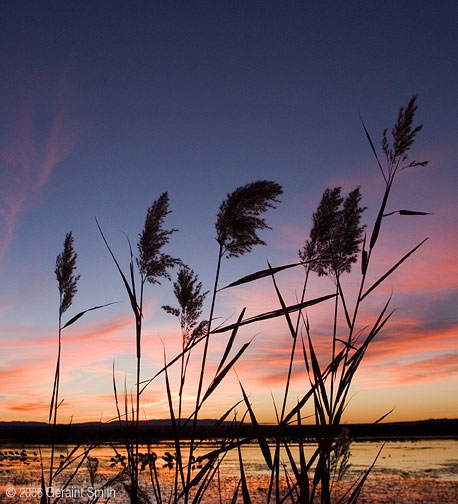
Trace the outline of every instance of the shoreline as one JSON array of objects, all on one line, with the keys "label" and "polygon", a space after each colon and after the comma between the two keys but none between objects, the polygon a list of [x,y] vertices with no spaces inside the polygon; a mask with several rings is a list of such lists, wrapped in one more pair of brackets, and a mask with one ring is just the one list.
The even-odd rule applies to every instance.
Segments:
[{"label": "shoreline", "polygon": [[[69,444],[122,442],[127,431],[121,428],[118,422],[103,423],[99,422],[91,422],[67,425],[59,424],[52,431],[47,423],[35,422],[0,422],[0,444],[49,444],[53,441],[58,444]],[[347,429],[349,437],[355,442],[362,441],[376,442],[391,441],[440,440],[458,440],[458,419],[429,419],[431,420],[408,422],[395,422],[375,424],[342,424],[338,429]],[[211,441],[224,438],[242,438],[253,439],[257,437],[251,425],[246,423],[235,426],[230,422],[221,423],[216,433],[212,428],[218,420],[208,419],[198,421],[197,432],[198,437]],[[261,424],[260,427],[265,438],[272,440],[281,439],[293,442],[299,438],[312,442],[316,439],[319,429],[316,425],[288,426],[280,428],[271,424]],[[141,444],[156,443],[174,438],[170,420],[152,420],[140,422],[138,440]],[[181,440],[186,441],[192,432],[185,430],[181,433]]]}]

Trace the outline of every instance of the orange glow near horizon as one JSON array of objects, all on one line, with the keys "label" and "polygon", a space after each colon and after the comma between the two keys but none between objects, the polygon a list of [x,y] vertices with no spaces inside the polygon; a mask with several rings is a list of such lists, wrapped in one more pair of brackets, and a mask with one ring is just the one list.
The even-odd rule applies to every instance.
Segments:
[{"label": "orange glow near horizon", "polygon": [[[384,421],[414,420],[458,415],[453,389],[458,380],[457,349],[458,324],[453,322],[447,327],[426,327],[422,318],[395,313],[383,331],[368,349],[354,384],[355,397],[351,400],[344,421],[354,423],[372,421],[395,406],[395,411]],[[110,420],[116,416],[112,384],[112,366],[115,359],[118,388],[122,395],[125,376],[129,387],[133,386],[133,366],[132,315],[127,314],[95,323],[87,323],[66,329],[63,342],[62,393],[65,398],[60,415],[62,423],[73,416],[75,421]],[[27,340],[20,335],[29,333],[28,327],[8,328],[15,338],[0,345],[3,352],[22,352],[22,357],[0,371],[0,385],[4,391],[2,399],[3,413],[1,420],[46,420],[49,407],[49,390],[55,366],[56,337],[52,329],[41,329],[37,337]],[[284,387],[291,342],[285,321],[280,318],[259,325],[248,350],[235,367],[261,422],[273,423],[275,418],[269,390],[279,402]],[[162,345],[164,341],[169,360],[180,351],[180,333],[175,323],[156,327],[148,321],[155,318],[153,312],[148,312],[143,342],[143,378],[151,377],[163,364]],[[330,350],[326,314],[332,303],[309,308],[312,331],[317,328],[314,346],[322,366],[327,362]],[[213,400],[202,411],[203,417],[215,417],[241,398],[235,374],[231,372],[220,386]],[[237,289],[234,297],[226,297],[224,304],[242,303],[254,308],[248,316],[260,311],[262,306],[275,307],[275,294],[253,284],[251,288]],[[163,380],[160,376],[147,390],[142,398],[144,411],[148,418],[168,418],[168,409]],[[291,405],[308,390],[308,379],[299,347],[297,351],[290,396]],[[210,347],[207,384],[214,372],[228,336],[214,335]],[[185,410],[192,407],[199,361],[193,357],[190,362],[188,380],[190,388],[184,395]],[[252,338],[253,328],[248,326],[239,331],[237,348]],[[372,324],[377,314],[363,313],[360,320],[361,327]],[[424,390],[438,390],[444,391],[423,402]],[[177,385],[176,374],[171,371],[172,384]],[[429,405],[439,403],[432,409]]]}]

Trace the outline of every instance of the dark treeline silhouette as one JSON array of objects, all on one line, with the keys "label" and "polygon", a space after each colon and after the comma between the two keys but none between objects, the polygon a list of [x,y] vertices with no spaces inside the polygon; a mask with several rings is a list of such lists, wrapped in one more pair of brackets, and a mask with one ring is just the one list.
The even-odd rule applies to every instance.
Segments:
[{"label": "dark treeline silhouette", "polygon": [[[394,440],[431,438],[458,439],[458,419],[431,419],[422,421],[380,423],[376,424],[346,424],[341,427],[349,430],[349,435],[355,441],[374,440]],[[89,422],[69,425],[57,424],[54,441],[58,444],[74,444],[92,442],[122,442],[123,435],[118,422],[105,423],[95,422]],[[47,423],[39,422],[0,422],[0,443],[31,444],[47,444],[52,442]],[[139,423],[139,440],[141,444],[155,443],[173,438],[172,426],[170,420],[152,420]],[[266,438],[273,440],[288,437],[293,441],[300,434],[304,438],[308,438],[312,441],[316,439],[319,427],[315,425],[292,425],[280,428],[276,425],[261,425],[262,429]],[[251,438],[255,440],[255,434],[250,423],[239,424],[236,428],[231,422],[225,422],[218,431],[219,436],[229,435],[242,438]],[[199,420],[197,426],[197,437],[207,439],[215,438],[211,428],[216,420]],[[190,437],[192,433],[190,428],[188,433],[184,432],[182,440]]]}]

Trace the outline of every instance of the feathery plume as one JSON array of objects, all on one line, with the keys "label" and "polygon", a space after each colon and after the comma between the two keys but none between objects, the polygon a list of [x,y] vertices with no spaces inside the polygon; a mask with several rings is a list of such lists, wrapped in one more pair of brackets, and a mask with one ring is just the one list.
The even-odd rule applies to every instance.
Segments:
[{"label": "feathery plume", "polygon": [[161,252],[161,248],[169,242],[169,236],[177,229],[165,230],[162,227],[164,219],[170,212],[168,209],[168,194],[166,191],[158,198],[148,210],[147,213],[143,232],[139,235],[140,239],[138,244],[139,256],[136,260],[141,273],[150,283],[160,283],[158,277],[171,278],[167,270],[178,264],[179,260]]},{"label": "feathery plume", "polygon": [[202,293],[202,284],[198,280],[198,275],[186,265],[181,265],[177,276],[177,280],[174,284],[174,293],[179,305],[179,309],[167,305],[161,306],[166,312],[179,318],[180,323],[183,333],[183,337],[187,340],[191,337],[202,313],[202,309],[203,303],[208,291]]},{"label": "feathery plume", "polygon": [[77,291],[77,282],[81,276],[73,274],[76,267],[76,261],[77,255],[74,250],[73,245],[73,237],[71,232],[66,234],[64,245],[64,249],[62,253],[57,256],[55,270],[60,296],[60,305],[59,312],[61,316],[71,305],[73,298]]},{"label": "feathery plume", "polygon": [[361,195],[359,187],[355,189],[345,198],[341,194],[341,187],[325,190],[316,211],[313,215],[313,225],[310,236],[303,249],[298,252],[302,261],[311,261],[311,269],[320,275],[338,276],[344,272],[350,272],[352,263],[356,262],[356,258],[362,238],[364,227],[360,225],[361,215],[365,208],[359,206]]},{"label": "feathery plume", "polygon": [[263,218],[258,217],[269,208],[275,208],[274,204],[280,201],[276,198],[283,193],[281,185],[271,181],[260,180],[238,188],[232,192],[220,206],[216,221],[217,240],[227,257],[238,257],[251,250],[254,245],[266,245],[259,237],[255,231],[263,229],[270,229]]},{"label": "feathery plume", "polygon": [[392,141],[391,146],[387,136],[388,129],[384,130],[381,143],[383,151],[386,157],[388,168],[388,175],[392,177],[397,171],[408,167],[419,166],[426,166],[429,161],[422,161],[420,162],[415,160],[406,166],[400,166],[400,163],[404,163],[408,157],[407,153],[414,142],[416,135],[422,130],[423,125],[413,127],[413,122],[417,108],[416,101],[416,96],[413,96],[406,107],[401,107],[394,127],[391,129]]}]

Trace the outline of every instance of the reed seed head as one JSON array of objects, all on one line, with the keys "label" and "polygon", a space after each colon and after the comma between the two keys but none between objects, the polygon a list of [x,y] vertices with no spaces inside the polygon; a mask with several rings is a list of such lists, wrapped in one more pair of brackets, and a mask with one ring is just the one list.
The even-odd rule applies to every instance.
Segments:
[{"label": "reed seed head", "polygon": [[73,245],[74,240],[71,232],[66,234],[63,252],[57,256],[55,270],[60,296],[60,303],[59,312],[61,315],[71,306],[73,298],[77,291],[77,282],[81,276],[73,274],[76,268],[76,261],[77,255],[74,250]]},{"label": "reed seed head", "polygon": [[324,192],[316,211],[313,215],[313,227],[303,249],[298,252],[302,261],[311,261],[310,268],[321,276],[325,275],[333,277],[338,276],[344,272],[351,272],[351,266],[356,260],[362,238],[364,227],[360,223],[362,213],[366,207],[360,207],[361,194],[359,187],[350,192],[345,199],[341,194],[341,188],[337,187],[333,189],[328,188]]},{"label": "reed seed head", "polygon": [[220,206],[216,221],[217,240],[223,249],[223,253],[229,257],[238,257],[251,250],[254,245],[265,245],[264,241],[257,235],[256,230],[270,229],[261,215],[269,208],[275,208],[274,203],[279,203],[278,196],[283,193],[281,185],[271,181],[260,180],[238,188],[232,192]]},{"label": "reed seed head", "polygon": [[168,209],[168,193],[165,192],[154,202],[147,212],[143,232],[139,235],[140,239],[138,244],[139,256],[136,260],[141,273],[148,282],[153,283],[160,283],[158,278],[162,277],[170,279],[168,269],[173,267],[181,261],[161,251],[162,247],[168,243],[170,235],[177,229],[165,230],[162,228],[164,219],[170,212]]},{"label": "reed seed head", "polygon": [[382,149],[386,157],[388,165],[388,173],[391,177],[399,170],[407,167],[418,166],[426,166],[429,161],[423,161],[419,162],[415,160],[411,162],[408,166],[398,166],[406,161],[408,157],[407,153],[413,144],[416,136],[422,129],[424,125],[412,126],[417,108],[416,101],[416,96],[413,96],[406,107],[401,107],[395,124],[391,131],[392,139],[391,146],[387,136],[388,129],[385,129],[382,136]]},{"label": "reed seed head", "polygon": [[177,280],[174,284],[174,293],[180,308],[174,308],[167,305],[162,307],[165,311],[179,318],[184,337],[188,340],[195,330],[202,312],[203,303],[208,291],[202,293],[202,284],[198,280],[198,275],[186,265],[181,265],[177,276]]}]

